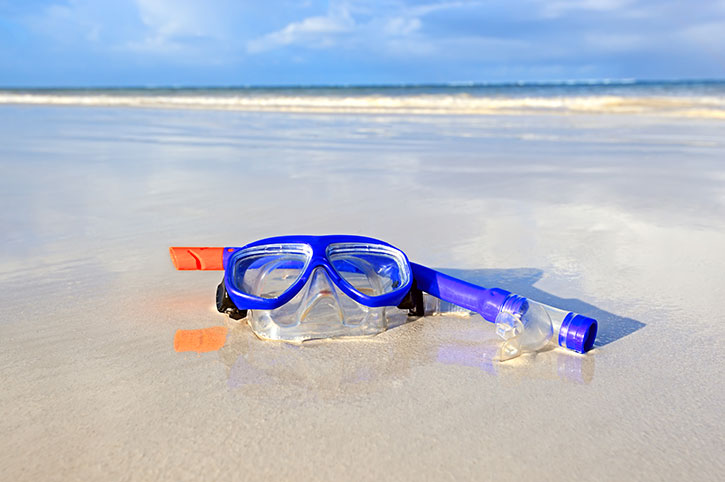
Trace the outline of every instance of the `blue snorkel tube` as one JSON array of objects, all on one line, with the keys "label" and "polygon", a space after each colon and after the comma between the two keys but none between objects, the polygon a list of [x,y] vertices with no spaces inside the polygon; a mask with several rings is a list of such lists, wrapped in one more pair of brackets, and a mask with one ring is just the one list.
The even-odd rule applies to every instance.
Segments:
[{"label": "blue snorkel tube", "polygon": [[584,353],[592,349],[596,336],[598,325],[595,319],[572,312],[560,310],[498,288],[484,288],[450,276],[427,267],[410,262],[417,289],[443,300],[480,314],[485,320],[496,324],[497,334],[505,340],[501,353],[502,359],[509,359],[517,356],[525,351],[535,351],[545,346],[554,335],[558,345],[578,353]]}]

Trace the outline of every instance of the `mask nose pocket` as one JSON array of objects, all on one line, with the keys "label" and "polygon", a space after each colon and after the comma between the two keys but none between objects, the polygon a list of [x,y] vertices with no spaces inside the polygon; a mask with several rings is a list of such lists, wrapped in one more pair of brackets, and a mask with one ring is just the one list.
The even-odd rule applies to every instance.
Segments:
[{"label": "mask nose pocket", "polygon": [[303,289],[304,293],[304,297],[300,306],[299,320],[303,323],[308,322],[318,324],[336,324],[344,323],[344,316],[338,294],[332,282],[323,267],[317,267],[313,272],[307,284]]},{"label": "mask nose pocket", "polygon": [[247,321],[259,338],[298,342],[306,340],[347,336],[366,336],[380,333],[387,328],[387,307],[368,307],[358,303],[349,297],[336,286],[325,267],[316,266],[305,284],[292,300],[278,308],[271,310],[249,310]]}]

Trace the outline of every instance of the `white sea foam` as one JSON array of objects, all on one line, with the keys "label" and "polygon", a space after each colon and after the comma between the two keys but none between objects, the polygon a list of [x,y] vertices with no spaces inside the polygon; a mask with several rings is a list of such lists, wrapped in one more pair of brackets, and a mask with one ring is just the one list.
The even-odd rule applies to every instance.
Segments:
[{"label": "white sea foam", "polygon": [[221,95],[151,94],[140,95],[105,93],[57,93],[0,91],[0,104],[165,108],[316,113],[432,114],[574,114],[578,113],[601,114],[652,114],[682,117],[725,118],[725,97],[713,96],[630,96],[605,95],[571,96],[487,97],[466,94],[407,95],[397,96],[373,95],[340,96],[310,95]]}]

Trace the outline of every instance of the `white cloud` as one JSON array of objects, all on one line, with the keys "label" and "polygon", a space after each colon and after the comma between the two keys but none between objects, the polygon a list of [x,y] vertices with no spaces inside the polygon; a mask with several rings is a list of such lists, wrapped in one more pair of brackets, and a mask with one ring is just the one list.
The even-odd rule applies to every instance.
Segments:
[{"label": "white cloud", "polygon": [[696,55],[713,66],[719,66],[721,69],[725,64],[725,53],[722,47],[725,43],[725,21],[719,20],[715,20],[688,26],[676,33],[674,37],[680,45],[688,47],[691,51],[696,52],[693,57]]},{"label": "white cloud", "polygon": [[225,31],[224,13],[230,0],[213,0],[206,4],[189,0],[57,0],[39,11],[25,17],[24,22],[34,31],[53,40],[55,45],[81,44],[99,50],[118,51],[129,50],[139,53],[167,53],[187,47],[190,39],[219,39]]},{"label": "white cloud", "polygon": [[408,7],[405,9],[410,15],[419,16],[424,16],[437,11],[462,7],[469,7],[481,5],[481,2],[476,2],[470,1],[466,2],[458,1],[452,2],[445,2],[433,3]]},{"label": "white cloud", "polygon": [[599,12],[621,10],[627,7],[637,0],[566,0],[550,1],[544,0],[543,5],[543,14],[547,17],[559,17],[573,11],[592,11]]},{"label": "white cloud", "polygon": [[98,41],[103,28],[102,21],[98,18],[97,11],[87,0],[70,0],[65,4],[52,4],[45,7],[39,15],[34,15],[28,22],[31,29],[50,37],[60,44],[72,42],[78,40],[93,42]]},{"label": "white cloud", "polygon": [[216,38],[224,29],[224,22],[220,14],[225,5],[216,4],[212,5],[192,0],[134,0],[141,20],[146,30],[142,39],[136,39],[127,43],[126,47],[133,50],[162,53],[182,50],[189,39],[195,39]]},{"label": "white cloud", "polygon": [[387,20],[384,25],[383,30],[387,35],[398,36],[398,35],[405,36],[410,35],[410,34],[419,30],[422,24],[420,19],[418,18],[395,17]]},{"label": "white cloud", "polygon": [[[437,11],[465,6],[473,6],[478,2],[442,2],[410,6],[401,1],[387,3],[372,10],[368,2],[356,3],[349,1],[330,3],[330,9],[326,15],[308,17],[300,21],[290,23],[281,29],[252,40],[247,43],[247,52],[252,53],[259,53],[286,46],[295,45],[310,48],[327,48],[339,45],[339,40],[347,34],[349,45],[375,45],[387,39],[399,47],[407,42],[401,43],[401,37],[412,36],[419,32],[423,24],[422,17]],[[364,18],[364,22],[356,20],[355,15]]]},{"label": "white cloud", "polygon": [[308,47],[326,47],[334,45],[334,38],[341,34],[352,31],[355,27],[355,22],[347,9],[330,9],[326,16],[314,16],[306,18],[301,21],[291,23],[282,29],[252,40],[247,43],[247,50],[251,53],[257,53],[292,44],[303,44]]},{"label": "white cloud", "polygon": [[707,46],[707,45],[721,49],[725,41],[725,21],[714,20],[688,26],[681,31],[681,36],[700,45]]}]

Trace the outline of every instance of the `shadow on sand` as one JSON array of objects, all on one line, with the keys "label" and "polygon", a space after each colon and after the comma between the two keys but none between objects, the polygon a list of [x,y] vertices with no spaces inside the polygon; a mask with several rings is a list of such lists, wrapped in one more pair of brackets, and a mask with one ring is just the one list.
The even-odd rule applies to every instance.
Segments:
[{"label": "shadow on sand", "polygon": [[619,316],[577,299],[571,299],[561,298],[541,290],[533,285],[543,277],[543,271],[535,268],[500,269],[448,269],[442,268],[440,271],[463,280],[485,287],[499,287],[560,309],[571,311],[595,318],[598,322],[598,332],[594,347],[601,347],[623,338],[646,326],[644,323],[633,319]]}]

